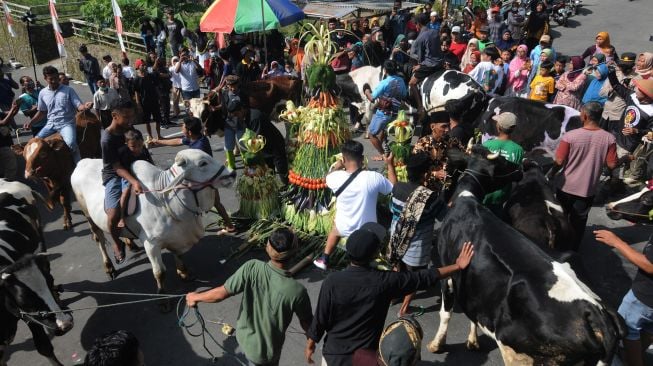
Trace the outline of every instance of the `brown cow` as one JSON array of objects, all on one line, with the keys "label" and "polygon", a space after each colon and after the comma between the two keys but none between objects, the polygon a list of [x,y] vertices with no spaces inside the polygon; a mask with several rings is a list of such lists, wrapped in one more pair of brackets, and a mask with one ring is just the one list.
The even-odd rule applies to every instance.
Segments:
[{"label": "brown cow", "polygon": [[[248,97],[250,107],[257,109],[268,115],[272,114],[279,102],[286,100],[292,100],[295,104],[299,104],[301,93],[302,82],[296,78],[288,76],[279,76],[270,79],[255,81],[248,83],[243,86],[243,91]],[[202,99],[198,98],[191,99],[189,108],[192,115],[202,120],[203,133],[208,136],[215,134],[222,137],[224,133],[224,116],[220,113],[210,113],[220,109],[220,99],[215,91],[211,91],[208,96]]]},{"label": "brown cow", "polygon": [[[52,209],[57,201],[63,206],[64,214],[64,230],[68,230],[72,227],[70,195],[71,191],[70,176],[74,168],[72,153],[58,133],[43,139],[36,137],[29,140],[25,146],[18,145],[13,147],[14,152],[25,157],[25,179],[40,179],[46,186],[48,193],[47,205]],[[101,158],[100,139],[100,123],[95,115],[89,111],[77,112],[76,118],[78,147],[82,158]]]}]

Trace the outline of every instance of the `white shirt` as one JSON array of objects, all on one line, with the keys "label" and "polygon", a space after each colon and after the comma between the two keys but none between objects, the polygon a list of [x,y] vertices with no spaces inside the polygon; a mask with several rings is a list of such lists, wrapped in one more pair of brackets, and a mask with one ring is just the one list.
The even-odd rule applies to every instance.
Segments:
[{"label": "white shirt", "polygon": [[182,91],[192,91],[199,90],[198,75],[196,70],[196,66],[195,62],[190,61],[182,63],[178,73],[180,76],[180,83]]},{"label": "white shirt", "polygon": [[125,78],[129,79],[133,79],[135,75],[132,67],[127,65],[123,65],[122,68],[122,73]]},{"label": "white shirt", "polygon": [[93,108],[97,110],[109,110],[113,109],[118,102],[120,98],[118,92],[113,88],[109,87],[107,91],[108,92],[104,92],[100,89],[97,90],[93,97]]},{"label": "white shirt", "polygon": [[109,67],[110,66],[106,65],[105,66],[102,71],[102,75],[105,80],[107,80],[111,77],[112,71]]},{"label": "white shirt", "polygon": [[[503,67],[496,65],[488,61],[478,62],[477,66],[468,74],[473,79],[483,87],[485,79],[490,77],[494,78],[494,82],[491,86],[491,89],[486,91],[488,95],[495,96],[496,91],[500,86],[502,82],[503,78]],[[492,73],[496,74],[493,76],[490,74]]]},{"label": "white shirt", "polygon": [[173,87],[178,89],[181,88],[181,78],[179,74],[180,73],[175,72],[176,67],[176,63],[169,67],[169,68],[172,84]]},{"label": "white shirt", "polygon": [[[358,175],[344,190],[336,199],[336,204],[335,225],[341,237],[346,237],[361,227],[368,222],[377,222],[376,209],[378,194],[387,195],[391,193],[393,187],[390,181],[378,172],[373,171],[363,170]],[[349,177],[350,173],[343,171],[336,171],[327,175],[326,180],[327,186],[335,193]]]}]

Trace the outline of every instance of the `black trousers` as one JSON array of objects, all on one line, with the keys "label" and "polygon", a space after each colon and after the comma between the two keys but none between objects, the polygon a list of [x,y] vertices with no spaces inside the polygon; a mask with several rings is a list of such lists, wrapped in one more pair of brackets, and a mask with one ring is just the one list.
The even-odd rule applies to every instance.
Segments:
[{"label": "black trousers", "polygon": [[588,197],[582,197],[570,194],[558,189],[556,195],[563,208],[568,214],[570,223],[574,231],[574,242],[571,246],[574,251],[578,251],[584,235],[589,212],[592,206],[594,196]]}]

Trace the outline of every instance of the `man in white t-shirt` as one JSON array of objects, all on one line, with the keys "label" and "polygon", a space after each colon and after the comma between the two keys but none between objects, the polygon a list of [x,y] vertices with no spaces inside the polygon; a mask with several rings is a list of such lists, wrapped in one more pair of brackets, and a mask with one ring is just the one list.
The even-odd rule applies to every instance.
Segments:
[{"label": "man in white t-shirt", "polygon": [[[336,213],[333,227],[327,238],[325,249],[322,255],[314,261],[315,265],[323,270],[327,268],[329,256],[334,250],[341,237],[348,237],[351,233],[360,228],[367,222],[377,222],[376,210],[378,194],[387,195],[391,193],[393,185],[397,180],[394,168],[392,155],[384,157],[388,172],[388,179],[378,172],[363,169],[364,149],[360,142],[349,140],[341,146],[342,160],[337,162],[326,177],[326,184],[336,195]],[[342,188],[353,174],[357,174],[346,186]]]},{"label": "man in white t-shirt", "polygon": [[171,65],[169,68],[172,84],[172,99],[173,117],[177,117],[180,113],[179,103],[181,98],[181,79],[179,73],[176,72],[177,63],[179,62],[179,56],[173,56],[171,60]]},{"label": "man in white t-shirt", "polygon": [[181,95],[184,101],[186,108],[188,108],[190,99],[195,98],[200,98],[200,87],[197,79],[202,75],[203,71],[202,67],[195,59],[191,57],[188,48],[183,47],[180,52],[180,62],[178,62],[174,71],[180,76]]}]

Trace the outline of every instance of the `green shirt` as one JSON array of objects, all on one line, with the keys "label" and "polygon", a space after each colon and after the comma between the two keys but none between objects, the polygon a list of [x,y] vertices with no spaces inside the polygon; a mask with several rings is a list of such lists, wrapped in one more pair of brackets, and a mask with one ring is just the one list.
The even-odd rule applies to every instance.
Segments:
[{"label": "green shirt", "polygon": [[312,318],[310,299],[305,288],[282,270],[269,263],[258,260],[250,260],[244,264],[225,282],[224,287],[230,295],[243,292],[239,316],[236,327],[236,337],[239,344],[248,359],[253,362],[262,364],[275,362],[279,360],[285,337],[285,332],[291,321],[293,314],[297,314],[299,319],[309,322]]},{"label": "green shirt", "polygon": [[[493,153],[498,153],[509,161],[516,164],[521,165],[522,160],[524,153],[524,151],[522,147],[516,143],[510,140],[491,139],[482,144]],[[486,195],[483,202],[485,205],[492,204],[503,204],[507,199],[511,190],[511,185],[509,184],[502,188]]]}]

